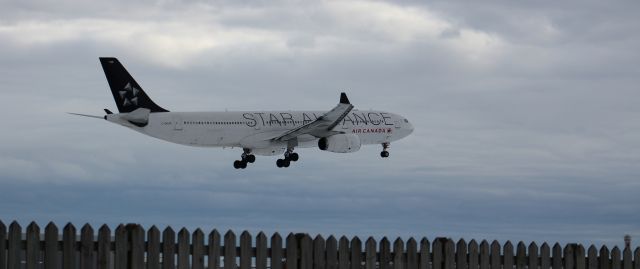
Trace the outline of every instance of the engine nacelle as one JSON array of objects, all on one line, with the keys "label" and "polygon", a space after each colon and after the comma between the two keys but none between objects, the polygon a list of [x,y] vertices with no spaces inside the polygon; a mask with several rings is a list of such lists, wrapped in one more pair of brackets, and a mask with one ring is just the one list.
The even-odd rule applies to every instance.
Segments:
[{"label": "engine nacelle", "polygon": [[338,153],[348,153],[355,152],[359,150],[361,146],[360,140],[358,136],[353,134],[337,134],[335,135],[321,138],[318,142],[318,147],[322,150]]}]

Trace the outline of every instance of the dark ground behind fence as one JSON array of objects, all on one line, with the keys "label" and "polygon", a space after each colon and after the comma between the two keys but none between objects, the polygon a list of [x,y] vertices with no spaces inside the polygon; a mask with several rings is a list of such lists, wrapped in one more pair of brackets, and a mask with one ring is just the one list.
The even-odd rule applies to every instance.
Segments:
[{"label": "dark ground behind fence", "polygon": [[277,232],[268,238],[263,232],[254,237],[246,231],[239,235],[239,242],[234,232],[228,231],[223,236],[215,230],[206,235],[198,228],[192,233],[183,228],[177,234],[170,226],[162,231],[153,226],[146,231],[139,225],[119,225],[113,232],[106,224],[99,228],[96,234],[90,225],[84,225],[78,234],[73,224],[67,224],[62,230],[61,237],[58,227],[50,222],[44,229],[44,235],[36,223],[31,223],[24,232],[18,222],[13,222],[8,228],[0,221],[0,269],[36,268],[53,269],[94,269],[126,268],[171,269],[252,269],[434,269],[640,269],[640,248],[621,250],[617,247],[610,249],[604,245],[599,249],[592,245],[586,249],[581,244],[553,245],[532,243],[527,245],[520,241],[515,247],[509,240],[505,243],[472,240],[468,242],[462,239],[456,242],[446,238],[437,238],[431,241],[423,237],[419,242],[411,237],[406,242],[399,238],[391,242],[386,237],[378,242],[370,237],[363,243],[359,238],[311,237],[306,234],[289,234],[284,240]]}]

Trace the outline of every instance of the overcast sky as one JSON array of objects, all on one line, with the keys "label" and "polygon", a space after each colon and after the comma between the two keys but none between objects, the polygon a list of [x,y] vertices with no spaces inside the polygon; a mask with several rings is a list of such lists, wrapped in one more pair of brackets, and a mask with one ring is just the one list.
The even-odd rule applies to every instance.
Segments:
[{"label": "overcast sky", "polygon": [[[581,1],[577,2],[537,1],[463,2],[383,1],[251,1],[29,1],[2,1],[0,11],[0,111],[4,115],[0,135],[0,219],[6,223],[11,220],[84,224],[121,223],[210,229],[345,235],[476,239],[621,245],[626,232],[640,241],[640,23],[638,2]],[[240,156],[240,149],[208,149],[187,147],[160,141],[103,121],[66,115],[70,112],[102,115],[102,108],[117,110],[98,61],[99,56],[117,56],[157,104],[174,111],[310,109],[328,110],[337,103],[340,91],[346,91],[356,108],[385,110],[406,116],[416,126],[413,135],[392,145],[390,159],[379,158],[380,146],[369,146],[354,154],[336,154],[301,148],[301,160],[287,169],[275,168],[276,157],[261,157],[246,170],[234,170],[231,163]]]}]

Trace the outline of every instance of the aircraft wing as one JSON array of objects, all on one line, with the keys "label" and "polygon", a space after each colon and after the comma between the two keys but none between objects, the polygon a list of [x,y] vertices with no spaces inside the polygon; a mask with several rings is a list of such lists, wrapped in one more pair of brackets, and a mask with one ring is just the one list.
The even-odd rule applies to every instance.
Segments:
[{"label": "aircraft wing", "polygon": [[339,124],[344,118],[354,107],[349,101],[345,93],[343,91],[340,98],[340,103],[330,111],[324,114],[314,121],[311,122],[294,129],[288,131],[277,137],[272,139],[276,141],[286,141],[302,135],[308,134],[317,137],[326,137],[335,134],[342,133],[337,131],[333,131],[333,128]]}]

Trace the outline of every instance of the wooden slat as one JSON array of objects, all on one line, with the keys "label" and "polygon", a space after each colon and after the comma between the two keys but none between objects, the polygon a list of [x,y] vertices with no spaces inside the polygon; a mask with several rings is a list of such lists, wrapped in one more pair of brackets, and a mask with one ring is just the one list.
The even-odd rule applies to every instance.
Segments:
[{"label": "wooden slat", "polygon": [[162,250],[162,269],[175,269],[175,231],[170,227],[166,227],[163,232],[162,237],[163,237]]},{"label": "wooden slat", "polygon": [[489,245],[487,241],[483,240],[480,245],[480,269],[490,269],[490,254]]},{"label": "wooden slat", "polygon": [[7,237],[7,233],[6,226],[0,219],[0,269],[6,269],[7,261],[6,251],[7,249],[6,243]]},{"label": "wooden slat", "polygon": [[504,254],[503,263],[503,269],[513,269],[514,267],[514,255],[513,246],[511,242],[507,241],[504,246],[503,249],[503,256]]},{"label": "wooden slat", "polygon": [[539,250],[537,244],[533,241],[528,247],[528,269],[538,269],[539,263],[538,265],[539,254]]},{"label": "wooden slat", "polygon": [[471,240],[468,245],[468,250],[469,254],[468,261],[468,268],[471,269],[478,269],[479,267],[479,248],[477,243],[475,240]]},{"label": "wooden slat", "polygon": [[490,248],[490,268],[493,269],[501,269],[502,267],[501,254],[501,247],[498,241],[494,240],[491,244]]},{"label": "wooden slat", "polygon": [[591,245],[588,250],[587,264],[587,268],[590,269],[598,269],[598,252],[597,248],[593,245]]},{"label": "wooden slat", "polygon": [[575,269],[575,259],[574,261],[575,255],[574,244],[567,244],[564,249],[564,268],[567,269]]},{"label": "wooden slat", "polygon": [[267,246],[267,239],[266,235],[262,232],[261,232],[257,235],[256,240],[256,259],[255,263],[256,269],[267,269],[267,253],[268,255]]},{"label": "wooden slat", "polygon": [[313,242],[313,269],[326,269],[326,250],[325,241],[323,237],[319,235],[317,235]]},{"label": "wooden slat", "polygon": [[522,241],[518,243],[516,250],[516,269],[524,269],[526,265],[526,247],[525,245]]},{"label": "wooden slat", "polygon": [[626,247],[623,252],[623,259],[622,268],[625,269],[633,269],[633,265],[632,254],[631,249],[628,247]]},{"label": "wooden slat", "polygon": [[541,256],[540,264],[540,268],[543,269],[551,269],[551,251],[549,246],[546,242],[544,243],[543,243],[540,249],[540,258]]},{"label": "wooden slat", "polygon": [[115,247],[114,268],[126,268],[128,263],[128,242],[126,229],[124,225],[120,224],[115,230]]},{"label": "wooden slat", "polygon": [[407,245],[406,251],[407,255],[406,262],[406,269],[418,269],[418,256],[417,243],[415,239],[413,238],[409,238],[406,245]]},{"label": "wooden slat", "polygon": [[456,265],[457,269],[468,269],[468,264],[467,255],[468,257],[467,245],[466,241],[464,239],[460,239],[457,243],[456,248]]},{"label": "wooden slat", "polygon": [[582,245],[578,244],[574,251],[575,260],[574,258],[575,268],[578,269],[586,269],[586,261],[585,256],[586,258],[584,247]]},{"label": "wooden slat", "polygon": [[[45,228],[45,240],[44,263],[44,269],[59,269],[58,261],[59,263],[58,243],[59,239],[58,237],[59,233],[58,229],[54,223],[50,222]],[[1,265],[0,268],[4,268]]]},{"label": "wooden slat", "polygon": [[282,237],[277,233],[276,233],[272,235],[271,240],[271,254],[270,265],[271,269],[282,269],[283,267],[283,258],[282,241]]},{"label": "wooden slat", "polygon": [[9,229],[8,239],[7,258],[7,269],[21,269],[21,241],[22,227],[15,221],[10,224]]},{"label": "wooden slat", "polygon": [[454,269],[455,265],[455,246],[454,242],[450,239],[449,239],[445,241],[444,250],[444,264],[443,268],[446,269]]},{"label": "wooden slat", "polygon": [[204,232],[200,229],[196,229],[192,235],[192,241],[193,249],[191,265],[192,269],[204,269],[205,264],[204,263],[205,250],[204,243]]},{"label": "wooden slat", "polygon": [[390,264],[391,260],[391,253],[390,244],[389,240],[385,237],[383,238],[382,238],[379,244],[380,253],[379,256],[379,269],[389,269],[391,268]]},{"label": "wooden slat", "polygon": [[[183,227],[178,233],[178,237],[177,262],[177,269],[189,269],[190,245],[190,234],[187,229]],[[235,255],[235,251],[234,252]]]},{"label": "wooden slat", "polygon": [[338,254],[337,241],[334,236],[331,236],[327,238],[326,243],[326,269],[337,269],[338,267]]},{"label": "wooden slat", "polygon": [[299,247],[295,236],[292,232],[287,236],[286,241],[286,251],[285,268],[288,269],[297,269],[298,267],[298,249]]},{"label": "wooden slat", "polygon": [[76,269],[76,251],[75,247],[76,241],[76,229],[70,222],[63,228],[63,269]]},{"label": "wooden slat", "polygon": [[344,236],[342,236],[339,241],[338,256],[338,269],[349,269],[350,264],[349,257],[349,240]]},{"label": "wooden slat", "polygon": [[404,243],[402,239],[398,238],[394,241],[393,246],[393,269],[404,269],[405,267],[404,252]]},{"label": "wooden slat", "polygon": [[617,246],[613,248],[611,252],[611,269],[621,269],[621,254],[619,249]]},{"label": "wooden slat", "polygon": [[350,260],[351,265],[350,268],[353,269],[362,269],[362,260],[363,262],[362,253],[362,247],[361,240],[357,237],[353,237],[351,241],[351,262]]},{"label": "wooden slat", "polygon": [[81,228],[80,251],[80,267],[84,269],[91,269],[95,268],[94,253],[94,232],[92,227],[87,223]]},{"label": "wooden slat", "polygon": [[147,232],[148,247],[147,254],[147,269],[160,269],[160,231],[156,226],[152,226]]},{"label": "wooden slat", "polygon": [[248,231],[243,231],[240,236],[240,263],[239,268],[242,269],[250,269],[251,267],[252,249],[252,237]]},{"label": "wooden slat", "polygon": [[439,239],[442,239],[440,238],[436,238],[433,242],[433,256],[432,261],[433,259],[433,263],[432,265],[433,269],[442,269],[443,265],[443,261],[444,257],[443,256],[444,252],[444,248],[443,241]]},{"label": "wooden slat", "polygon": [[130,263],[131,265],[131,269],[144,269],[145,249],[145,242],[144,230],[141,225],[135,224],[131,224],[127,226],[127,231],[129,234],[130,239],[131,255],[131,259]]},{"label": "wooden slat", "polygon": [[305,235],[298,234],[297,238],[298,238],[300,246],[300,269],[312,269],[313,265],[313,246],[311,238],[308,234],[303,234]]},{"label": "wooden slat", "polygon": [[634,269],[640,269],[640,247],[638,247],[634,252]]},{"label": "wooden slat", "polygon": [[208,249],[208,269],[218,269],[220,268],[220,264],[221,246],[220,248],[221,238],[220,233],[216,230],[214,229],[209,235],[208,244],[209,248]]},{"label": "wooden slat", "polygon": [[26,235],[26,254],[25,259],[26,265],[26,269],[36,269],[36,267],[39,262],[40,248],[39,243],[40,245],[40,229],[35,222],[31,222],[29,226],[27,226]]},{"label": "wooden slat", "polygon": [[562,247],[557,243],[555,243],[552,249],[552,269],[563,269]]},{"label": "wooden slat", "polygon": [[100,227],[98,234],[98,239],[97,262],[97,269],[111,269],[111,232],[109,227],[105,224]]},{"label": "wooden slat", "polygon": [[376,249],[376,241],[373,237],[369,237],[366,242],[365,245],[365,269],[375,269],[377,268]]},{"label": "wooden slat", "polygon": [[235,234],[231,231],[229,230],[224,236],[224,269],[235,269],[237,268],[236,261],[236,238]]},{"label": "wooden slat", "polygon": [[423,238],[422,240],[421,238],[420,244],[419,269],[431,269],[430,247],[430,243],[428,239],[427,238]]},{"label": "wooden slat", "polygon": [[601,246],[599,254],[600,254],[599,259],[599,269],[611,269],[609,257],[609,251],[607,247],[605,246]]}]

